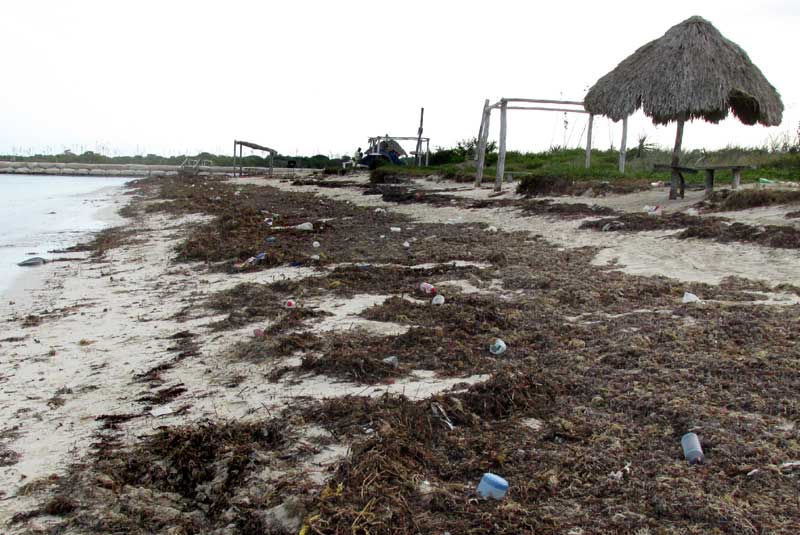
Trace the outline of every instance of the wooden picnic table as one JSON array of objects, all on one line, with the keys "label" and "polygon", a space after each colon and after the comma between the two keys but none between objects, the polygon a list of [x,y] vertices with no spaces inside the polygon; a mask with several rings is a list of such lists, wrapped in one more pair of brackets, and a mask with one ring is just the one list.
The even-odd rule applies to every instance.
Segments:
[{"label": "wooden picnic table", "polygon": [[700,171],[705,172],[705,193],[707,195],[713,192],[715,172],[719,170],[730,170],[732,173],[732,189],[738,189],[741,179],[741,171],[744,169],[753,169],[756,167],[749,165],[718,165],[696,166],[692,167],[684,166],[674,166],[667,164],[656,164],[653,169],[660,170],[667,169],[676,172],[680,180],[680,197],[684,198],[685,181],[682,173],[695,174]]}]

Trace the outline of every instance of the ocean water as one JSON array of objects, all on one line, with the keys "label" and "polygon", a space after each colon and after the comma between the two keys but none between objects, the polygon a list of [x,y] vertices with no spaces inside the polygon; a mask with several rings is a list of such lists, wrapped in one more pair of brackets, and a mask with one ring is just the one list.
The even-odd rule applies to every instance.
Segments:
[{"label": "ocean water", "polygon": [[0,175],[0,296],[10,288],[16,278],[26,271],[37,267],[17,267],[18,263],[34,255],[48,259],[67,255],[48,252],[53,250],[68,247],[86,239],[91,232],[99,231],[108,226],[115,220],[112,197],[129,178],[109,177],[70,177],[27,175]]}]

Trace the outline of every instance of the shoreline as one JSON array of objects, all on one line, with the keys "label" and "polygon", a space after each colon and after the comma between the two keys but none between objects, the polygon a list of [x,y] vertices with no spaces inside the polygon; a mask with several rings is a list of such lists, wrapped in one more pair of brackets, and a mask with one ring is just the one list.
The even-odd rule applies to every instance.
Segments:
[{"label": "shoreline", "polygon": [[[50,262],[44,265],[26,269],[15,275],[9,286],[0,292],[0,315],[11,312],[9,302],[13,301],[17,305],[29,308],[33,305],[31,293],[39,293],[51,277],[57,276],[58,268],[56,263]],[[83,232],[76,242],[66,247],[80,243],[104,229],[119,225],[125,224],[126,220],[118,212],[130,201],[130,197],[125,193],[128,187],[126,183],[119,186],[104,186],[86,195],[91,197],[108,196],[101,207],[92,211],[91,219],[104,223],[103,228],[99,230]],[[85,258],[85,252],[63,254],[72,258]],[[46,251],[41,254],[52,255],[61,253],[52,253]]]}]

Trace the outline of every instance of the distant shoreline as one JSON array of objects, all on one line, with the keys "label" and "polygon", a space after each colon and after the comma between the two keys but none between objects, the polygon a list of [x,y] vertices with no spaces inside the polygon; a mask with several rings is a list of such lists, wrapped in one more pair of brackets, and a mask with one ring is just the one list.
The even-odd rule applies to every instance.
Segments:
[{"label": "distant shoreline", "polygon": [[[98,164],[19,161],[0,161],[0,174],[34,175],[75,176],[103,176],[124,177],[177,176],[181,167],[177,165],[119,164],[102,163]],[[235,167],[225,166],[200,166],[197,170],[198,175],[232,175]],[[317,169],[273,168],[273,175],[303,175],[319,171]],[[243,167],[241,171],[245,174],[254,174],[263,175],[269,172],[269,168],[263,167]]]}]

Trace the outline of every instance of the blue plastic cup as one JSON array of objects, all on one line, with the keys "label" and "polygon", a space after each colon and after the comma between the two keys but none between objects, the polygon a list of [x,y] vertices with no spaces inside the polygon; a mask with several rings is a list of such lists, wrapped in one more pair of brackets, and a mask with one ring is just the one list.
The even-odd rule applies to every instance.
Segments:
[{"label": "blue plastic cup", "polygon": [[681,438],[681,443],[685,458],[690,464],[696,464],[704,462],[704,456],[698,436],[694,433],[687,433]]}]

